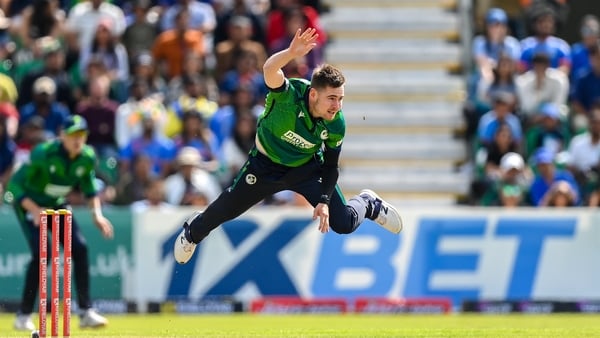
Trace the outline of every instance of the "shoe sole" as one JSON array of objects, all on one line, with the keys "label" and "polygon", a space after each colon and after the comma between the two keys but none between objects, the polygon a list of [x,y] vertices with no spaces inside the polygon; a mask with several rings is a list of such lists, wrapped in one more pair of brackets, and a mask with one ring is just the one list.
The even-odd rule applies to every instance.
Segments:
[{"label": "shoe sole", "polygon": [[381,200],[384,205],[396,215],[399,222],[399,228],[391,228],[381,225],[383,228],[391,232],[396,234],[400,233],[403,229],[403,222],[399,212],[398,211],[395,207],[380,197],[377,193],[372,190],[368,189],[363,189],[360,194],[364,193],[370,195],[375,198]]}]

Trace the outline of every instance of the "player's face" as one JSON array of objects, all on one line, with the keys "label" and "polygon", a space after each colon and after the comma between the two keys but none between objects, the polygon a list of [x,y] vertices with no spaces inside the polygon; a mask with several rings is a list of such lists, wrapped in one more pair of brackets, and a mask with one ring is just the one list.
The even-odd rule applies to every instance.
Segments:
[{"label": "player's face", "polygon": [[81,153],[86,142],[87,138],[87,131],[79,131],[69,134],[63,134],[62,139],[63,144],[68,153],[72,156],[75,156]]},{"label": "player's face", "polygon": [[312,89],[310,95],[313,99],[313,103],[311,113],[315,118],[321,118],[325,120],[330,121],[334,119],[336,115],[342,108],[344,93],[344,86],[335,88],[329,87],[320,90]]}]

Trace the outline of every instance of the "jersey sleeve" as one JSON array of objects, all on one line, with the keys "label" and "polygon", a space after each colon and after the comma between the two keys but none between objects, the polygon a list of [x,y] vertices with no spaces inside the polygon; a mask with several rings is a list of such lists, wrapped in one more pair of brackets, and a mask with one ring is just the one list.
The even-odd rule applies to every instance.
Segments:
[{"label": "jersey sleeve", "polygon": [[43,147],[40,145],[31,150],[29,161],[21,166],[12,176],[7,186],[7,192],[5,195],[5,199],[7,203],[14,203],[15,205],[19,205],[21,201],[26,197],[27,183],[33,180],[37,175],[41,175],[45,164],[45,152]]}]

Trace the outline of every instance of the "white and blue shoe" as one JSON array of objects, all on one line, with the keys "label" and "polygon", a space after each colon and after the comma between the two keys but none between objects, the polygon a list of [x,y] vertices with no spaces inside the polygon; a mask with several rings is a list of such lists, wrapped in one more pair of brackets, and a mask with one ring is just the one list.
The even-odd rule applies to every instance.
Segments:
[{"label": "white and blue shoe", "polygon": [[371,219],[390,232],[397,234],[401,232],[403,228],[403,223],[399,213],[396,208],[384,200],[377,194],[373,190],[365,189],[360,192],[359,196],[368,201],[371,207],[371,214],[367,218]]},{"label": "white and blue shoe", "polygon": [[189,218],[184,222],[182,231],[180,233],[177,237],[174,244],[174,256],[176,261],[180,264],[184,264],[188,262],[194,254],[197,244],[190,241],[191,237],[189,233],[189,224],[197,217],[202,214],[200,212],[196,212]]}]

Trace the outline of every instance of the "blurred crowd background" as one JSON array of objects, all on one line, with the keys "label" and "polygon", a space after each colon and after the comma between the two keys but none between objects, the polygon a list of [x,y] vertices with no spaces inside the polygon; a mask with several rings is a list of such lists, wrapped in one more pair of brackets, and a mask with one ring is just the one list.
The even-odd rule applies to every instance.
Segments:
[{"label": "blurred crowd background", "polygon": [[[286,76],[309,78],[313,68],[322,62],[327,36],[320,23],[320,15],[328,9],[318,1],[284,0],[113,0],[0,0],[0,162],[0,195],[12,172],[24,163],[35,144],[58,137],[63,120],[71,114],[78,114],[86,118],[90,127],[88,142],[98,154],[97,180],[104,203],[145,209],[149,206],[206,205],[231,183],[253,145],[257,118],[262,111],[267,90],[262,79],[262,65],[269,55],[287,47],[297,28],[315,27],[320,34],[318,47],[305,57],[293,61],[285,68]],[[286,190],[265,200],[265,204],[305,205],[307,201]],[[73,206],[86,203],[76,188],[68,197]]]},{"label": "blurred crowd background", "polygon": [[471,53],[474,66],[468,77],[466,101],[464,105],[467,144],[473,176],[468,203],[474,205],[513,206],[599,206],[600,202],[600,50],[598,42],[600,35],[600,23],[594,14],[582,16],[576,43],[568,43],[562,37],[572,4],[565,0],[477,0],[474,13],[477,33],[473,39]]}]

